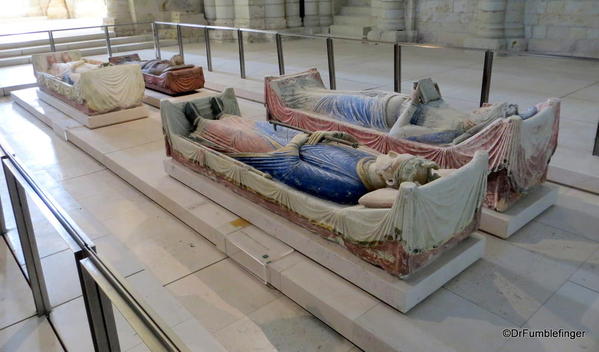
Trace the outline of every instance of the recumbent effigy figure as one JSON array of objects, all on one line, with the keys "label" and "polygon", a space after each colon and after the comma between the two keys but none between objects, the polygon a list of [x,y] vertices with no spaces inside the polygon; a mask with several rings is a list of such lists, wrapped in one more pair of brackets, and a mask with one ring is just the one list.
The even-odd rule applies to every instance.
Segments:
[{"label": "recumbent effigy figure", "polygon": [[[82,57],[81,52],[73,50],[69,51],[38,54],[32,55],[32,65],[39,87],[38,95],[48,103],[57,106],[55,99],[67,104],[83,114],[79,114],[69,109],[62,111],[89,127],[94,128],[99,126],[121,122],[146,116],[145,110],[141,106],[144,90],[143,77],[137,65],[128,65],[116,66],[91,59]],[[104,115],[117,111],[127,111],[122,114]],[[105,115],[91,120],[90,116]]]},{"label": "recumbent effigy figure", "polygon": [[93,70],[106,66],[101,61],[84,58],[80,58],[76,60],[73,60],[69,52],[62,52],[60,55],[61,59],[60,63],[53,54],[46,57],[48,67],[46,72],[61,79],[65,82],[72,85],[80,81],[81,73]]},{"label": "recumbent effigy figure", "polygon": [[408,181],[423,185],[439,177],[431,171],[439,168],[437,164],[425,159],[406,154],[391,153],[377,156],[363,150],[356,149],[343,143],[354,144],[358,142],[352,136],[345,133],[320,131],[308,134],[282,126],[276,127],[265,121],[253,121],[237,116],[222,113],[218,106],[223,104],[218,97],[212,97],[211,102],[215,119],[209,119],[202,116],[200,111],[191,103],[186,104],[184,110],[188,119],[196,128],[190,137],[207,146],[212,148],[270,175],[274,178],[294,188],[321,198],[341,204],[358,204],[358,200],[368,192],[389,187],[397,189],[402,182]]},{"label": "recumbent effigy figure", "polygon": [[139,64],[144,77],[145,84],[147,88],[155,90],[171,95],[191,92],[204,87],[204,77],[202,68],[191,64],[185,64],[183,56],[179,55],[174,55],[168,60],[157,59],[147,60],[141,60],[138,54],[130,54],[132,55],[114,56],[108,59],[110,62],[117,65],[129,63]]},{"label": "recumbent effigy figure", "polygon": [[382,153],[393,151],[421,156],[436,162],[443,168],[459,168],[470,160],[478,150],[488,151],[490,156],[488,190],[485,202],[487,207],[501,212],[507,210],[519,199],[545,180],[549,162],[556,148],[559,122],[560,100],[554,97],[526,109],[520,109],[517,105],[504,102],[486,105],[468,112],[455,109],[442,97],[438,86],[430,79],[424,79],[417,82],[411,95],[374,90],[352,91],[327,90],[316,68],[304,72],[285,76],[265,78],[265,100],[269,119],[311,131],[322,130],[339,130],[351,133],[363,144]]},{"label": "recumbent effigy figure", "polygon": [[[247,199],[252,203],[342,246],[361,258],[399,276],[409,275],[429,263],[438,255],[466,238],[477,228],[486,181],[487,153],[481,152],[462,168],[448,172],[439,169],[436,163],[421,157],[391,152],[383,154],[355,144],[355,138],[349,134],[333,131],[307,132],[283,126],[275,127],[266,121],[253,121],[242,117],[232,88],[215,97],[201,97],[188,102],[161,101],[161,113],[167,153],[174,160],[167,162],[166,170],[171,175],[219,203],[221,192],[233,192]],[[190,181],[196,177],[209,179],[225,187],[207,190]],[[194,171],[194,175],[179,171],[180,166]]]}]

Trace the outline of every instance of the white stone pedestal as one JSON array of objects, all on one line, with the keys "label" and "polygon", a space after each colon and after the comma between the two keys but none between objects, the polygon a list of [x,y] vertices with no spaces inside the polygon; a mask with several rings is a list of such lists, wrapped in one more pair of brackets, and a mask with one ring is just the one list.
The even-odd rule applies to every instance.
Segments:
[{"label": "white stone pedestal", "polygon": [[547,184],[542,184],[533,189],[530,193],[521,199],[509,209],[505,212],[501,213],[485,208],[483,208],[481,219],[480,230],[487,232],[504,239],[509,237],[544,211],[551,206],[557,201],[558,191],[557,187]]},{"label": "white stone pedestal", "polygon": [[91,129],[110,125],[147,117],[148,114],[146,108],[142,106],[95,115],[88,115],[52,96],[36,88],[33,89],[37,89],[37,94],[40,99],[46,103],[56,108],[85,126]]},{"label": "white stone pedestal", "polygon": [[166,172],[171,176],[259,228],[271,236],[279,240],[374,296],[400,311],[405,313],[483,256],[484,248],[484,236],[475,234],[453,248],[443,253],[430,264],[407,279],[403,280],[391,275],[379,268],[364,261],[340,246],[317,235],[229,190],[222,185],[185,167],[172,159],[166,159],[164,165]]}]

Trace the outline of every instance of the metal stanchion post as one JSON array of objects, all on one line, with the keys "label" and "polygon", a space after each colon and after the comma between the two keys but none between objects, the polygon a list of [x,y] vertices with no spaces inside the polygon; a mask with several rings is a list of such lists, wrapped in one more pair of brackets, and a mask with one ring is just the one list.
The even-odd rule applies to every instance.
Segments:
[{"label": "metal stanchion post", "polygon": [[327,55],[328,62],[329,80],[329,87],[331,90],[335,90],[336,88],[335,65],[334,60],[334,53],[333,40],[330,36],[326,39]]},{"label": "metal stanchion post", "polygon": [[82,261],[87,261],[84,252],[80,251],[75,253],[75,258],[81,286],[83,298],[93,343],[95,351],[120,352],[120,347],[112,305],[110,301],[106,295],[94,280],[88,271],[89,270],[86,266],[82,265]]},{"label": "metal stanchion post", "polygon": [[284,55],[283,53],[282,38],[281,34],[277,33],[276,32],[275,37],[275,38],[277,54],[279,70],[279,71],[280,76],[285,74]]},{"label": "metal stanchion post", "polygon": [[593,151],[593,155],[595,156],[599,156],[599,122],[597,125],[597,129],[596,133],[594,146]]},{"label": "metal stanchion post", "polygon": [[161,59],[161,53],[159,36],[159,32],[156,24],[154,23],[151,24],[154,42],[155,54],[157,59]]},{"label": "metal stanchion post", "polygon": [[486,103],[488,103],[489,99],[491,80],[494,53],[490,50],[485,51],[482,82],[480,102],[480,106],[482,106]]},{"label": "metal stanchion post", "polygon": [[179,55],[184,56],[183,40],[181,30],[181,26],[179,25],[176,26],[177,39],[179,51]]},{"label": "metal stanchion post", "polygon": [[245,79],[246,78],[245,65],[244,48],[243,37],[243,33],[239,28],[237,31],[237,37],[239,50],[239,54],[240,74],[241,78]]},{"label": "metal stanchion post", "polygon": [[112,57],[112,51],[110,37],[108,26],[104,26],[105,38],[107,50],[107,53],[109,58]]},{"label": "metal stanchion post", "polygon": [[395,43],[394,46],[394,91],[400,94],[401,90],[401,46],[397,43]]},{"label": "metal stanchion post", "polygon": [[8,161],[5,159],[2,163],[12,207],[15,220],[20,243],[24,258],[29,281],[33,296],[38,316],[50,314],[51,306],[49,300],[44,276],[34,231],[32,223],[25,190],[18,181],[11,167],[7,166]]},{"label": "metal stanchion post", "polygon": [[56,51],[55,40],[54,41],[53,31],[49,30],[48,33],[48,34],[50,49],[53,53],[54,52]]},{"label": "metal stanchion post", "polygon": [[204,28],[204,36],[205,40],[206,56],[208,72],[213,70],[212,65],[211,49],[210,42],[209,30],[208,28]]}]

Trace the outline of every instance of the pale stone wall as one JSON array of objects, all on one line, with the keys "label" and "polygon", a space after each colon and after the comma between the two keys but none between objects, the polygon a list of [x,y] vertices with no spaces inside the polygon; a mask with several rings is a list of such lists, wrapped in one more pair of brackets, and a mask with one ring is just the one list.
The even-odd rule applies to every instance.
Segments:
[{"label": "pale stone wall", "polygon": [[418,40],[423,42],[440,43],[458,46],[463,46],[465,38],[470,35],[470,29],[473,22],[475,12],[479,0],[416,0],[415,19],[415,28],[418,33]]},{"label": "pale stone wall", "polygon": [[[599,57],[599,0],[371,0],[371,16],[374,20],[374,25],[367,38],[381,40],[416,40],[422,42],[484,48],[550,52]],[[302,26],[299,16],[299,0],[108,0],[109,15],[118,21],[136,21],[185,19],[197,23],[204,14],[208,23],[218,25],[273,29],[298,28]],[[333,9],[340,10],[339,4],[349,2],[341,0],[304,0],[305,15],[303,25],[306,30],[317,31],[326,30],[332,23]],[[233,39],[233,33],[215,32],[214,36],[223,39]],[[189,14],[176,16],[172,13]]]},{"label": "pale stone wall", "polygon": [[599,1],[595,0],[528,0],[526,6],[525,27],[526,35],[529,40],[529,50],[548,52],[556,52],[599,57]]},{"label": "pale stone wall", "polygon": [[416,4],[415,22],[419,41],[460,46],[489,47],[500,38],[506,41],[496,48],[548,52],[599,57],[599,0],[423,0],[418,0]]}]

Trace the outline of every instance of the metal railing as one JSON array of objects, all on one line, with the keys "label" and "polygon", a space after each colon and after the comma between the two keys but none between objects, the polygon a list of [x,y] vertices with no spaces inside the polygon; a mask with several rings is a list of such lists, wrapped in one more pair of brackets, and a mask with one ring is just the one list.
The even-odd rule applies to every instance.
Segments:
[{"label": "metal railing", "polygon": [[[213,71],[210,38],[209,32],[215,30],[235,32],[238,45],[239,71],[241,79],[246,79],[244,37],[243,33],[248,33],[268,35],[273,37],[275,41],[279,74],[285,75],[285,67],[282,37],[291,37],[309,39],[324,39],[326,43],[326,49],[329,83],[329,89],[336,89],[336,76],[334,52],[334,40],[361,41],[364,39],[318,34],[305,34],[291,33],[268,30],[217,26],[196,24],[156,21],[152,25],[156,57],[161,59],[161,54],[159,34],[159,26],[175,27],[177,31],[177,41],[180,55],[183,55],[183,39],[181,33],[181,27],[200,29],[204,31],[204,38],[206,50],[206,62],[208,70]],[[492,67],[494,51],[490,50],[475,48],[431,45],[412,43],[381,41],[369,41],[371,43],[393,45],[393,84],[395,92],[401,92],[401,74],[402,62],[401,50],[402,46],[436,49],[442,48],[483,52],[484,56],[480,102],[481,106],[488,101],[490,92]]]},{"label": "metal railing", "polygon": [[118,27],[148,25],[153,25],[153,22],[140,22],[138,23],[108,24],[104,25],[64,28],[48,30],[43,30],[15,33],[0,34],[0,38],[4,37],[15,36],[19,36],[35,34],[41,34],[45,33],[47,35],[49,47],[51,52],[56,52],[56,42],[54,34],[58,32],[81,30],[92,29],[99,29],[104,30],[107,53],[110,58],[112,55],[112,47],[109,28],[112,27]]},{"label": "metal railing", "polygon": [[[255,29],[172,22],[155,21],[149,22],[104,25],[28,32],[20,33],[2,34],[0,37],[40,33],[47,33],[51,51],[57,51],[53,33],[61,31],[100,28],[104,29],[107,53],[110,58],[113,53],[108,27],[150,25],[154,44],[155,57],[161,60],[161,53],[159,33],[159,26],[175,27],[179,54],[184,55],[182,28],[193,28],[203,30],[206,56],[206,64],[208,71],[213,71],[213,65],[210,34],[211,30],[233,31],[237,33],[239,56],[240,77],[246,79],[245,50],[243,41],[244,33],[253,33],[273,36],[275,40],[279,75],[286,74],[282,37],[291,37],[309,39],[325,39],[329,81],[329,89],[336,89],[336,76],[333,40],[342,40],[363,42],[363,39],[319,34],[302,34]],[[501,54],[513,54],[512,52],[491,50],[476,48],[424,44],[405,42],[373,41],[368,39],[368,43],[384,44],[393,45],[393,88],[395,92],[401,92],[402,62],[402,47],[414,47],[432,49],[451,49],[483,52],[484,56],[479,103],[481,106],[489,101],[494,57],[496,53]],[[599,58],[575,56],[540,52],[521,52],[517,55],[526,56],[551,57],[599,61]],[[599,124],[592,154],[599,157]]]},{"label": "metal railing", "polygon": [[[118,309],[146,346],[152,351],[190,351],[180,340],[141,299],[135,296],[125,278],[107,264],[97,252],[94,244],[89,238],[54,200],[44,192],[9,149],[4,141],[0,141],[0,155],[9,195],[12,212],[14,216],[21,248],[25,262],[26,275],[32,292],[37,315],[49,315],[52,309],[49,298],[33,226],[28,200],[31,199],[73,252],[94,347],[97,352],[113,352],[120,351],[118,335],[112,306]],[[3,205],[0,200],[0,229],[3,235],[7,234],[6,224],[2,210]]]}]

